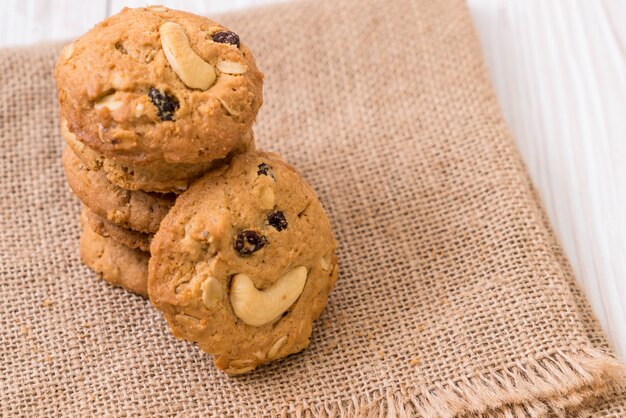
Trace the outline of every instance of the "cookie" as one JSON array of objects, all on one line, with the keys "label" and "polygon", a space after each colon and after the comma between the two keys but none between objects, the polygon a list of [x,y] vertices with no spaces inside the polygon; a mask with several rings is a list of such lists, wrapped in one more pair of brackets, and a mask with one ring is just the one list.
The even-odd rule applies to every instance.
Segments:
[{"label": "cookie", "polygon": [[67,146],[63,154],[63,163],[68,183],[81,202],[97,215],[120,226],[142,232],[153,233],[157,231],[160,223],[173,204],[176,197],[176,194],[160,194],[125,190],[109,182],[104,174],[98,171],[88,169]]},{"label": "cookie", "polygon": [[134,165],[148,165],[156,162],[194,164],[222,159],[235,150],[240,149],[262,103],[262,74],[257,68],[252,54],[235,33],[207,18],[159,6],[133,9],[127,8],[100,23],[84,35],[64,48],[57,62],[55,73],[61,117],[67,121],[69,130],[76,135],[78,140],[106,157]]},{"label": "cookie", "polygon": [[275,154],[254,152],[236,156],[229,166],[210,172],[198,180],[180,196],[162,223],[151,244],[148,290],[151,301],[164,314],[175,336],[197,343],[201,349],[211,354],[216,366],[230,374],[246,373],[259,365],[300,351],[308,345],[313,322],[321,313],[337,277],[336,245],[327,216],[315,193],[292,167]]},{"label": "cookie", "polygon": [[91,230],[103,237],[110,238],[119,243],[133,249],[138,249],[145,252],[149,252],[150,242],[153,236],[153,235],[121,227],[99,216],[85,208],[86,215],[86,219]]},{"label": "cookie", "polygon": [[232,151],[225,159],[193,164],[178,163],[171,164],[157,162],[142,166],[123,163],[110,158],[105,157],[76,139],[75,135],[67,129],[67,121],[61,120],[61,133],[63,138],[78,157],[89,169],[103,172],[109,181],[118,186],[128,190],[136,190],[165,193],[171,192],[180,193],[188,188],[189,184],[196,178],[213,167],[226,162],[232,155],[250,150],[254,150],[255,146],[252,131],[247,132],[244,141],[240,144],[242,148]]},{"label": "cookie", "polygon": [[100,236],[91,229],[86,218],[86,214],[83,210],[81,217],[82,232],[80,239],[80,257],[86,265],[97,273],[105,280],[111,284],[140,295],[146,297],[147,293],[148,261],[150,257],[149,253],[139,250],[130,248],[111,239]]}]

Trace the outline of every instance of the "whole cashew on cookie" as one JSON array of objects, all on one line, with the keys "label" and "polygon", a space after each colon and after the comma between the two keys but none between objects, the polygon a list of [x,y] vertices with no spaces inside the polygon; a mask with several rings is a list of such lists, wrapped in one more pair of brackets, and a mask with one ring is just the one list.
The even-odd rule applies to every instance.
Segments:
[{"label": "whole cashew on cookie", "polygon": [[203,90],[207,90],[216,82],[216,74],[213,66],[205,61],[199,56],[195,52],[191,47],[187,36],[183,28],[179,24],[172,22],[165,22],[159,29],[163,50],[168,61],[173,70],[187,87]]},{"label": "whole cashew on cookie", "polygon": [[251,279],[246,274],[237,274],[232,278],[230,293],[230,301],[236,316],[245,323],[252,326],[260,326],[269,323],[278,318],[298,299],[305,286],[308,273],[306,267],[298,266],[281,277],[270,287],[262,291],[257,289]]}]

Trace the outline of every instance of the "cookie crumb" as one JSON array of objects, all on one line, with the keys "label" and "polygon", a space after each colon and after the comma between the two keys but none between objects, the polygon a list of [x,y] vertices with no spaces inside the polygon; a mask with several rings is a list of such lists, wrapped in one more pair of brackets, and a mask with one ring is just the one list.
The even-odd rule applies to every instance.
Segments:
[{"label": "cookie crumb", "polygon": [[410,365],[412,366],[416,366],[420,365],[421,361],[421,360],[418,356],[414,356],[409,362]]},{"label": "cookie crumb", "polygon": [[42,303],[42,307],[44,307],[48,308],[52,306],[54,302],[49,299],[45,299]]},{"label": "cookie crumb", "polygon": [[26,326],[22,326],[20,330],[22,335],[24,336],[28,336],[30,332],[30,328]]}]

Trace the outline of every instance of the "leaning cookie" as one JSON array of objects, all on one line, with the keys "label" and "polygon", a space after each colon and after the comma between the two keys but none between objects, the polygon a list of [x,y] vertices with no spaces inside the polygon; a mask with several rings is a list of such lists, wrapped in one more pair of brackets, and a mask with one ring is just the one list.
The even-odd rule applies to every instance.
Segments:
[{"label": "leaning cookie", "polygon": [[252,131],[247,132],[238,149],[234,150],[224,159],[192,164],[155,162],[148,165],[134,165],[121,162],[106,157],[77,140],[75,135],[67,129],[67,121],[61,120],[61,133],[63,138],[82,163],[91,170],[102,172],[111,183],[128,190],[165,193],[180,193],[188,188],[191,182],[205,172],[218,165],[223,164],[234,155],[255,149]]},{"label": "leaning cookie", "polygon": [[313,322],[321,313],[337,277],[336,245],[327,216],[314,192],[296,172],[276,154],[255,152],[236,156],[230,165],[209,173],[194,183],[189,190],[179,196],[174,206],[164,219],[152,242],[148,287],[150,299],[166,318],[174,335],[197,343],[201,349],[213,355],[215,365],[230,374],[245,373],[264,363],[301,351],[308,345]]},{"label": "leaning cookie", "polygon": [[104,174],[98,170],[91,170],[79,160],[69,147],[66,147],[63,154],[63,164],[68,182],[72,190],[83,204],[99,216],[120,226],[142,232],[153,233],[158,230],[160,222],[174,203],[176,195],[172,194],[160,194],[125,190],[109,182]]},{"label": "leaning cookie", "polygon": [[99,274],[105,280],[111,284],[145,297],[147,296],[147,282],[149,253],[139,250],[130,248],[111,239],[100,236],[91,229],[86,218],[86,214],[83,210],[81,217],[82,232],[80,239],[80,252],[81,258],[86,265]]},{"label": "leaning cookie", "polygon": [[115,241],[132,249],[138,249],[145,252],[149,252],[150,242],[154,234],[149,234],[122,227],[103,218],[97,215],[85,207],[86,217],[89,227],[100,236],[113,239]]},{"label": "leaning cookie", "polygon": [[100,23],[84,35],[64,48],[57,63],[55,73],[62,120],[67,120],[69,130],[81,141],[102,155],[132,165],[148,165],[156,162],[194,164],[222,159],[235,150],[240,149],[262,103],[262,75],[257,68],[251,53],[235,33],[209,19],[159,6],[124,10]]}]

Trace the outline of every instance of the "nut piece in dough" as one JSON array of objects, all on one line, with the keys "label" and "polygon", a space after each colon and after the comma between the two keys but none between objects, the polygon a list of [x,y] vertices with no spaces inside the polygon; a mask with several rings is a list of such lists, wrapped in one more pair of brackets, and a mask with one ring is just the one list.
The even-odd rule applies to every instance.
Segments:
[{"label": "nut piece in dough", "polygon": [[326,271],[330,270],[330,264],[326,258],[327,257],[322,256],[320,259],[320,266],[322,269],[322,270]]},{"label": "nut piece in dough", "polygon": [[158,5],[155,5],[151,6],[146,7],[151,11],[159,13],[162,12],[167,12],[167,8],[163,6]]},{"label": "nut piece in dough", "polygon": [[247,67],[243,64],[237,62],[231,61],[221,61],[216,66],[219,71],[226,74],[235,75],[239,75],[243,74],[247,71]]},{"label": "nut piece in dough", "polygon": [[247,275],[238,274],[233,277],[230,292],[230,301],[236,316],[245,323],[252,326],[261,326],[278,318],[297,300],[305,286],[307,275],[307,269],[303,266],[299,266],[282,276],[269,288],[261,291],[257,289],[251,279]]},{"label": "nut piece in dough", "polygon": [[271,186],[265,186],[260,188],[258,192],[259,194],[259,202],[262,209],[268,209],[268,210],[273,208],[275,204],[275,198],[274,193]]},{"label": "nut piece in dough", "polygon": [[69,60],[72,56],[74,51],[74,43],[70,43],[63,48],[62,53],[65,60]]},{"label": "nut piece in dough", "polygon": [[213,277],[208,277],[200,286],[202,293],[202,299],[205,306],[210,309],[214,308],[217,304],[222,298],[223,293],[221,285],[219,281]]},{"label": "nut piece in dough", "polygon": [[206,90],[212,86],[216,80],[216,74],[213,66],[205,61],[194,52],[189,43],[189,40],[183,29],[179,24],[172,22],[167,22],[160,26],[159,30],[161,38],[161,42],[165,55],[173,70],[188,87],[202,90]]},{"label": "nut piece in dough", "polygon": [[274,343],[270,348],[267,353],[267,358],[271,360],[272,359],[276,358],[279,351],[283,346],[287,340],[287,336],[286,335],[281,337],[277,340]]},{"label": "nut piece in dough", "polygon": [[246,373],[256,368],[256,365],[246,366],[248,367],[239,368],[235,368],[233,367],[224,369],[224,373],[225,372],[230,375],[237,375]]},{"label": "nut piece in dough", "polygon": [[121,107],[124,103],[120,100],[116,100],[115,94],[111,94],[106,96],[94,103],[94,108],[97,110],[104,108],[108,108],[111,111],[115,110]]}]

